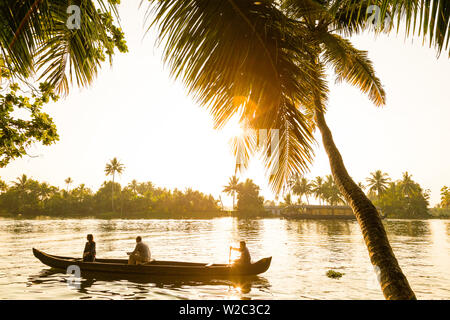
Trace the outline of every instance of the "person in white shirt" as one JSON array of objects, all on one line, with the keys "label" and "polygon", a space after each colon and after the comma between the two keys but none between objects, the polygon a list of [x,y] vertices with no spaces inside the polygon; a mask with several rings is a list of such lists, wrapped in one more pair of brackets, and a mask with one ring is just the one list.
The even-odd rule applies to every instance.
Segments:
[{"label": "person in white shirt", "polygon": [[135,265],[139,264],[143,264],[151,261],[151,253],[149,247],[146,243],[142,242],[142,239],[139,235],[136,239],[136,244],[137,242],[135,249],[131,252],[126,252],[129,256],[128,264]]}]

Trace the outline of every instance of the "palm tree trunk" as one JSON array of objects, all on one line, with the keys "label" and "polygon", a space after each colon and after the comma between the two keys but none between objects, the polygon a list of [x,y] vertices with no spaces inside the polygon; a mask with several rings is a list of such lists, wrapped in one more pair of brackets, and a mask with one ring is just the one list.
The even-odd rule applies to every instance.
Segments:
[{"label": "palm tree trunk", "polygon": [[233,206],[232,211],[234,211],[235,207],[235,193],[233,190]]},{"label": "palm tree trunk", "polygon": [[112,188],[112,199],[111,197],[112,201],[112,212],[114,212],[114,175],[113,173]]},{"label": "palm tree trunk", "polygon": [[329,158],[332,174],[339,189],[352,209],[361,228],[366,245],[373,265],[379,268],[379,279],[382,291],[386,299],[391,300],[396,300],[417,299],[401,269],[389,243],[388,238],[379,214],[376,208],[364,193],[352,179],[346,169],[340,153],[335,144],[330,130],[327,126],[320,102],[316,101],[317,110],[315,116],[316,123],[321,133],[325,149]]}]

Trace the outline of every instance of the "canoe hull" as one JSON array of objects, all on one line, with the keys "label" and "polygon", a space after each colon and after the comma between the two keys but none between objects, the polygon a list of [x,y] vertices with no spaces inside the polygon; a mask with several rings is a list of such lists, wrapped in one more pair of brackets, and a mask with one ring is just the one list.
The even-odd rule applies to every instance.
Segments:
[{"label": "canoe hull", "polygon": [[157,261],[143,265],[128,265],[127,260],[117,259],[99,259],[95,262],[84,262],[79,259],[50,255],[33,248],[33,255],[44,264],[53,268],[67,270],[68,267],[72,265],[78,266],[82,272],[99,272],[109,274],[124,274],[170,276],[195,276],[222,277],[246,275],[256,275],[267,271],[270,266],[271,261],[271,257],[262,259],[248,266],[241,267],[231,266],[224,264],[217,264],[209,265],[202,263],[174,262],[172,261]]}]

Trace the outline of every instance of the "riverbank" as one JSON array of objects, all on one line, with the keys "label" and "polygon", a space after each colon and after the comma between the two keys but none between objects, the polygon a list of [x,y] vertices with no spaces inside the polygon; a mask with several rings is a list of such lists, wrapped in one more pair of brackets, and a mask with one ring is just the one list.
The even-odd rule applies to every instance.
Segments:
[{"label": "riverbank", "polygon": [[142,213],[134,213],[107,212],[92,214],[75,214],[53,215],[49,215],[37,214],[33,215],[27,214],[10,214],[4,213],[0,214],[0,218],[9,219],[39,219],[43,220],[56,219],[91,219],[110,220],[119,219],[123,220],[156,219],[173,219],[178,220],[193,219],[197,220],[202,219],[213,219],[218,218],[233,217],[251,219],[276,218],[280,218],[280,216],[269,213],[262,213],[249,216],[244,213],[240,214],[236,212],[226,211],[219,211],[217,212],[203,212],[181,213],[156,213],[152,212]]}]

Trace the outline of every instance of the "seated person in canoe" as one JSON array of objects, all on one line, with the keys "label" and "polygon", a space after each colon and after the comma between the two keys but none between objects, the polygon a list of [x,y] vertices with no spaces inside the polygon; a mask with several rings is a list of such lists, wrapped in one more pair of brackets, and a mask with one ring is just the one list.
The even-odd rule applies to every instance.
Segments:
[{"label": "seated person in canoe", "polygon": [[139,235],[136,239],[136,246],[133,252],[127,252],[127,253],[130,257],[129,256],[128,264],[134,265],[137,264],[141,264],[146,263],[151,261],[151,253],[149,248],[147,244],[143,242],[141,237]]},{"label": "seated person in canoe", "polygon": [[94,241],[93,235],[88,233],[87,238],[88,241],[86,242],[83,254],[83,261],[86,262],[93,262],[95,261],[96,251],[96,244]]},{"label": "seated person in canoe", "polygon": [[240,252],[240,256],[236,261],[235,259],[234,265],[247,265],[251,264],[251,257],[248,249],[244,240],[240,242],[240,247],[238,248],[230,247],[230,250],[235,250]]}]

